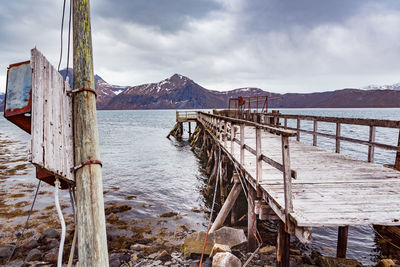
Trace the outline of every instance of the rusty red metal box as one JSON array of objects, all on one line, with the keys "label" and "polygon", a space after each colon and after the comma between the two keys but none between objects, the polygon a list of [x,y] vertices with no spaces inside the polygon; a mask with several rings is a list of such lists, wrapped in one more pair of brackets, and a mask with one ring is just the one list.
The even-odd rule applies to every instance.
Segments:
[{"label": "rusty red metal box", "polygon": [[7,78],[6,93],[4,111],[4,117],[25,131],[29,133],[31,132],[31,121],[32,89],[32,70],[30,65],[30,61],[22,62],[10,65],[7,72]]}]

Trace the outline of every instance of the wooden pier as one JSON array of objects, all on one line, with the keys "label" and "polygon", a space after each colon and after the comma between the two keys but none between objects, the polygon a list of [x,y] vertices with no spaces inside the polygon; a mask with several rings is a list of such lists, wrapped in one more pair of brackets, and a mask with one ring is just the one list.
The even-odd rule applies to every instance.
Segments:
[{"label": "wooden pier", "polygon": [[[375,132],[377,127],[400,129],[400,121],[338,118],[328,117],[285,115],[277,113],[249,113],[238,116],[228,111],[216,111],[212,114],[203,112],[177,112],[177,125],[181,127],[183,122],[197,121],[196,131],[190,136],[191,144],[201,146],[200,150],[211,149],[207,139],[213,140],[215,146],[219,146],[227,156],[240,170],[240,174],[248,184],[249,218],[248,227],[249,247],[255,249],[254,230],[250,225],[254,225],[253,214],[257,215],[259,219],[279,219],[278,230],[277,260],[280,266],[289,266],[289,236],[294,235],[303,243],[311,242],[312,227],[329,226],[339,226],[337,257],[346,257],[348,226],[359,225],[400,225],[400,174],[398,170],[373,163],[375,147],[396,151],[395,167],[399,168],[400,156],[400,146],[375,143]],[[368,146],[368,162],[354,159],[340,154],[341,140]],[[341,124],[362,125],[369,127],[369,141],[341,136]],[[335,139],[336,153],[317,147],[318,136]],[[336,128],[335,135],[324,132],[318,132],[318,125],[320,121],[334,124]],[[299,142],[302,131],[313,136],[313,146]],[[302,119],[313,121],[313,132],[300,128]],[[224,209],[223,222],[233,205],[226,201],[224,205],[231,205],[229,210]],[[288,128],[288,120],[295,120],[297,127]],[[208,151],[208,155],[212,158],[213,152]]]}]

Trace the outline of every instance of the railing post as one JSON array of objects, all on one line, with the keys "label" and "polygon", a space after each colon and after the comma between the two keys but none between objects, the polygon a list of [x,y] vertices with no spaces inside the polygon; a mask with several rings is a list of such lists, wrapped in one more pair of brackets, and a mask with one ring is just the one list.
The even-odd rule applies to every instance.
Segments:
[{"label": "railing post", "polygon": [[313,146],[317,146],[317,120],[314,120],[313,125]]},{"label": "railing post", "polygon": [[222,119],[218,119],[218,128],[219,136],[218,134],[219,138],[219,141],[222,142],[223,138],[222,128],[223,122],[223,120]]},{"label": "railing post", "polygon": [[[396,153],[395,166],[395,168],[398,170],[400,170],[400,153],[398,150]],[[400,147],[400,131],[399,129],[398,142],[397,146]]]},{"label": "railing post", "polygon": [[287,129],[287,118],[284,118],[284,128]]},{"label": "railing post", "polygon": [[227,147],[227,122],[228,121],[224,120],[224,134],[223,136],[224,146]]},{"label": "railing post", "polygon": [[289,140],[289,139],[287,136],[282,135],[282,153],[283,173],[284,187],[285,209],[286,224],[287,224],[288,228],[290,223],[289,220],[289,215],[292,211],[293,213],[292,192],[291,172],[290,165]]},{"label": "railing post", "polygon": [[261,148],[261,128],[257,127],[256,128],[256,176],[257,184],[259,184],[262,180],[262,167]]},{"label": "railing post", "polygon": [[245,154],[244,143],[244,134],[245,126],[244,124],[240,124],[240,163],[243,167],[244,165],[244,161],[245,157],[244,152]]},{"label": "railing post", "polygon": [[234,152],[234,145],[235,141],[234,140],[236,136],[236,128],[235,128],[233,123],[231,121],[230,125],[231,129],[231,134],[230,138],[231,144],[231,153],[233,156]]},{"label": "railing post", "polygon": [[296,140],[299,141],[300,141],[300,120],[298,117],[297,122],[297,133]]},{"label": "railing post", "polygon": [[335,136],[336,142],[336,148],[335,152],[338,153],[340,153],[340,140],[339,138],[341,134],[341,126],[340,122],[337,122],[336,125],[336,138]]},{"label": "railing post", "polygon": [[178,122],[179,117],[179,113],[176,109],[176,121]]},{"label": "railing post", "polygon": [[375,126],[370,126],[369,136],[369,140],[368,157],[368,162],[374,162],[374,145],[370,144],[373,142],[375,142],[375,134],[376,130]]}]

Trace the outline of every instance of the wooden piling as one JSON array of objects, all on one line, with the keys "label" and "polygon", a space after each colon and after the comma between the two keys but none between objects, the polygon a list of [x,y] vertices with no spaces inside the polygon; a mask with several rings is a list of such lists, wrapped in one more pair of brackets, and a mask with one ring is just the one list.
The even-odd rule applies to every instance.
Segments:
[{"label": "wooden piling", "polygon": [[346,258],[347,245],[348,237],[348,226],[340,226],[338,229],[338,233],[337,252],[337,258]]},{"label": "wooden piling", "polygon": [[279,220],[278,224],[277,247],[277,266],[282,267],[289,267],[290,259],[289,255],[290,245],[290,235],[285,229],[285,224],[283,221]]},{"label": "wooden piling", "polygon": [[[78,242],[79,260],[80,266],[109,266],[108,256],[103,196],[102,174],[101,167],[99,164],[87,164],[77,170],[75,175],[77,195],[77,214]],[[74,108],[74,145],[75,165],[78,166],[83,162],[87,162],[91,160],[100,160],[99,145],[99,141],[96,111],[96,96],[91,92],[82,90],[74,94],[73,102]],[[89,0],[73,0],[73,65],[74,89],[85,88],[95,88],[94,81],[92,46],[90,15],[90,7]]]},{"label": "wooden piling", "polygon": [[[232,208],[231,213],[231,225],[235,225],[238,220],[240,215],[239,205],[238,207],[237,202],[236,200]],[[240,186],[241,186],[239,178],[239,175],[236,173],[234,173],[232,178],[234,182],[234,185],[237,184]]]},{"label": "wooden piling", "polygon": [[248,194],[248,250],[250,251],[254,251],[257,247],[256,233],[257,231],[257,221],[256,216],[254,212],[254,204],[256,196],[256,191],[250,186],[249,185]]}]

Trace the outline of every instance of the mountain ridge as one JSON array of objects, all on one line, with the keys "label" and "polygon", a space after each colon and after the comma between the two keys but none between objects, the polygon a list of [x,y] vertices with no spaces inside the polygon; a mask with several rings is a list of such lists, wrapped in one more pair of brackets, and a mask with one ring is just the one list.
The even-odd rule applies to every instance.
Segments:
[{"label": "mountain ridge", "polygon": [[[159,82],[149,83],[133,86],[126,86],[112,85],[108,83],[99,75],[95,75],[95,88],[97,91],[97,109],[102,110],[157,109],[197,109],[228,108],[229,98],[236,98],[240,96],[268,96],[270,100],[268,104],[269,108],[400,108],[400,83],[389,86],[371,86],[371,89],[366,89],[348,88],[332,91],[308,93],[287,93],[283,94],[266,91],[259,88],[251,87],[244,87],[222,92],[220,91],[207,89],[193,81],[193,80],[180,74],[175,74]],[[62,69],[60,73],[69,77],[69,82],[72,86],[72,69]],[[0,110],[4,110],[4,93],[0,93]]]}]

